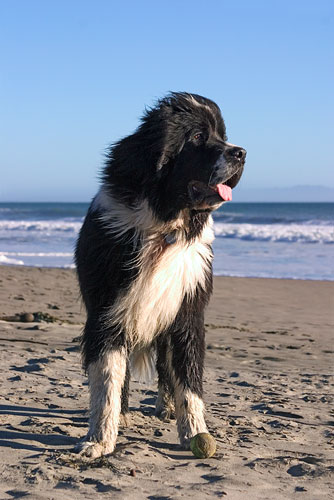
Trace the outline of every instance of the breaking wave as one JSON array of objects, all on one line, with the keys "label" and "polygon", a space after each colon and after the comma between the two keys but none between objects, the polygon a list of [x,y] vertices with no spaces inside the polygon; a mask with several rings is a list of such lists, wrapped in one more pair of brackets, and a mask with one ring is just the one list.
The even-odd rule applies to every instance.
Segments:
[{"label": "breaking wave", "polygon": [[82,224],[82,220],[78,221],[55,220],[53,221],[33,220],[35,221],[19,220],[2,220],[0,223],[0,231],[26,231],[45,232],[49,233],[52,232],[67,232],[78,233],[80,229]]},{"label": "breaking wave", "polygon": [[216,237],[232,238],[251,241],[266,241],[292,243],[298,242],[305,243],[318,243],[329,244],[334,243],[334,230],[333,226],[327,225],[286,224],[227,224],[216,222],[214,226]]}]

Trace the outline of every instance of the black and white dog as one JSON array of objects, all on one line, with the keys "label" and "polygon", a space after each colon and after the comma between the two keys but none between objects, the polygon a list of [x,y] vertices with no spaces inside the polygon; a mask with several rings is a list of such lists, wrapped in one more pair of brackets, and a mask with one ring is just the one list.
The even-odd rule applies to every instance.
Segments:
[{"label": "black and white dog", "polygon": [[80,446],[81,453],[93,457],[111,453],[115,448],[120,416],[127,413],[130,373],[145,375],[155,362],[159,378],[156,411],[158,416],[167,417],[175,410],[181,446],[187,447],[192,436],[207,431],[202,398],[202,381],[205,346],[204,333],[204,310],[212,290],[212,248],[213,234],[211,212],[231,198],[231,188],[235,187],[242,174],[246,153],[244,149],[227,142],[225,125],[218,106],[209,99],[189,93],[172,93],[146,112],[139,127],[134,133],[115,144],[110,150],[103,173],[101,189],[92,202],[81,230],[76,249],[77,271],[82,295],[87,311],[87,320],[82,339],[83,361],[88,374],[90,390],[90,428],[87,436]]}]

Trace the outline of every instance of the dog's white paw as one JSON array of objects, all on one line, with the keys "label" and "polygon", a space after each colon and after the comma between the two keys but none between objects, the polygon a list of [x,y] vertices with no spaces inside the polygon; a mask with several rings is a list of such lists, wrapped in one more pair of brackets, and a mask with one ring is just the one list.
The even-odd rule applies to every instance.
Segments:
[{"label": "dog's white paw", "polygon": [[108,443],[89,441],[81,441],[76,448],[76,452],[82,456],[87,458],[94,459],[99,457],[105,455],[111,454],[114,450],[114,446],[109,445]]}]

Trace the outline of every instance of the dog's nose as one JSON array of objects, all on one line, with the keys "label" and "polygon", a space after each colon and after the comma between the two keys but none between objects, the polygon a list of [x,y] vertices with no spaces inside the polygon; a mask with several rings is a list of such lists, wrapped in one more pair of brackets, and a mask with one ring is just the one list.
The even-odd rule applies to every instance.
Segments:
[{"label": "dog's nose", "polygon": [[224,154],[226,159],[232,159],[240,161],[244,161],[246,156],[246,150],[242,148],[237,146],[232,146],[234,147],[230,147],[226,148]]}]

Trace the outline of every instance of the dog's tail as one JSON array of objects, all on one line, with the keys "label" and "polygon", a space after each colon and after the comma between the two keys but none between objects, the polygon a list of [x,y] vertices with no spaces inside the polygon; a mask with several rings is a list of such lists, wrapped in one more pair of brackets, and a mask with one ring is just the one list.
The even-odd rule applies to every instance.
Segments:
[{"label": "dog's tail", "polygon": [[148,383],[154,379],[156,375],[156,355],[154,347],[148,347],[135,350],[132,354],[130,360],[130,366],[131,374],[133,378],[139,381]]}]

